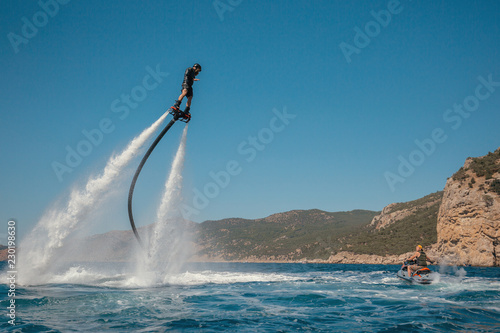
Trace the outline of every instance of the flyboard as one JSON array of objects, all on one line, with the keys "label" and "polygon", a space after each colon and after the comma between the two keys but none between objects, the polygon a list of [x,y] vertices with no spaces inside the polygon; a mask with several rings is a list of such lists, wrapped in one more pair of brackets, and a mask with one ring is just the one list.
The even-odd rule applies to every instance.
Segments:
[{"label": "flyboard", "polygon": [[191,116],[189,112],[185,112],[175,107],[172,107],[167,111],[174,116],[169,123],[165,127],[162,131],[156,138],[147,151],[141,161],[135,173],[129,190],[128,201],[128,213],[131,226],[135,236],[140,245],[143,246],[142,241],[136,228],[132,210],[132,202],[134,190],[137,180],[142,169],[147,160],[157,145],[172,126],[177,120],[187,123],[191,120]]}]

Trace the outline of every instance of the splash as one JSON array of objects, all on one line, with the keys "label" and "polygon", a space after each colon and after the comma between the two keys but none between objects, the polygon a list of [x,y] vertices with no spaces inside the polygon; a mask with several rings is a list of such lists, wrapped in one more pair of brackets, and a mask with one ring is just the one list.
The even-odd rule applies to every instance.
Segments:
[{"label": "splash", "polygon": [[465,279],[467,273],[465,269],[456,265],[459,261],[456,256],[447,255],[449,256],[444,256],[441,258],[439,263],[440,265],[439,273],[442,274],[454,275],[457,279],[461,280]]},{"label": "splash", "polygon": [[147,243],[147,252],[142,254],[138,259],[138,271],[144,280],[145,285],[164,283],[164,279],[172,274],[177,272],[189,255],[189,238],[187,235],[187,225],[180,212],[179,208],[182,203],[182,173],[184,162],[187,131],[187,125],[184,129],[180,143],[172,164],[170,173],[167,179],[162,197],[161,202],[157,210],[156,222],[153,227]]},{"label": "splash", "polygon": [[139,152],[143,146],[165,119],[169,113],[165,113],[153,124],[130,142],[128,146],[119,154],[111,156],[102,173],[97,176],[91,176],[82,188],[74,188],[66,202],[61,205],[56,205],[45,213],[32,231],[21,243],[19,282],[25,284],[36,284],[48,282],[57,262],[61,259],[57,252],[67,243],[69,237],[82,223],[91,211],[95,210],[114,186],[113,185],[125,168]]}]

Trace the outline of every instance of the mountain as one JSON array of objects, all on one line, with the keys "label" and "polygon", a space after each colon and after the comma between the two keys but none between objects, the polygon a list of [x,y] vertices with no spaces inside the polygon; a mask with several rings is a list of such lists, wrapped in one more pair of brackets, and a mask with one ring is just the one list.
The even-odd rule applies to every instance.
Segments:
[{"label": "mountain", "polygon": [[[398,257],[414,250],[416,243],[426,246],[436,243],[437,237],[436,229],[438,212],[443,194],[441,191],[411,202],[390,204],[381,212],[359,210],[331,213],[318,210],[292,211],[273,215],[259,220],[227,219],[216,221],[206,221],[197,228],[198,241],[201,248],[197,253],[206,260],[269,261],[312,261],[341,262],[358,261],[360,256],[372,263],[381,261],[379,257],[386,257],[389,262],[401,262]],[[369,260],[366,255],[372,255]]]},{"label": "mountain", "polygon": [[[407,259],[417,242],[427,248],[428,252],[445,264],[483,266],[500,266],[500,147],[495,152],[491,152],[484,156],[467,159],[462,167],[451,177],[447,180],[444,190],[411,202],[389,205],[383,209],[381,214],[374,218],[370,226],[349,240],[351,247],[348,252],[333,253],[328,262],[363,263],[393,263]],[[369,228],[374,228],[377,232]]]},{"label": "mountain", "polygon": [[266,218],[253,220],[239,219],[227,219],[216,221],[207,221],[200,224],[196,229],[195,238],[200,247],[198,254],[207,259],[258,261],[294,261],[308,258],[317,259],[327,259],[335,249],[342,247],[342,239],[359,228],[368,224],[378,212],[359,210],[332,213],[314,209],[312,210],[296,210],[272,215]]},{"label": "mountain", "polygon": [[356,254],[368,254],[381,256],[400,255],[413,251],[418,243],[426,248],[436,243],[437,239],[437,229],[438,213],[443,195],[443,191],[440,191],[410,202],[400,203],[394,203],[385,207],[380,214],[374,217],[370,224],[355,234],[350,236],[348,250]]},{"label": "mountain", "polygon": [[494,152],[482,157],[467,159],[463,167],[447,180],[444,191],[444,195],[439,212],[437,230],[438,235],[437,248],[439,254],[450,258],[454,262],[478,266],[500,266],[500,148]]}]

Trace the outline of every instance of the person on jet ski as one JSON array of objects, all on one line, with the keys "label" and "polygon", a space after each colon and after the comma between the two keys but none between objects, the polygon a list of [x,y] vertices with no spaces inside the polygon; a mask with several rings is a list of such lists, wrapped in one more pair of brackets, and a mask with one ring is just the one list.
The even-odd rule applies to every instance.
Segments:
[{"label": "person on jet ski", "polygon": [[175,102],[173,106],[174,109],[179,110],[180,105],[184,97],[187,97],[187,101],[186,106],[184,113],[189,114],[190,107],[193,96],[193,90],[192,86],[194,82],[200,80],[195,78],[202,70],[201,65],[196,63],[191,67],[187,68],[184,75],[184,79],[182,85],[181,94]]},{"label": "person on jet ski", "polygon": [[410,265],[407,268],[409,277],[412,277],[412,270],[415,272],[423,268],[427,267],[427,261],[433,263],[436,261],[431,258],[423,251],[423,247],[421,245],[417,245],[416,250],[416,251],[413,256],[408,259],[408,261],[412,261],[416,259],[417,263],[418,264]]}]

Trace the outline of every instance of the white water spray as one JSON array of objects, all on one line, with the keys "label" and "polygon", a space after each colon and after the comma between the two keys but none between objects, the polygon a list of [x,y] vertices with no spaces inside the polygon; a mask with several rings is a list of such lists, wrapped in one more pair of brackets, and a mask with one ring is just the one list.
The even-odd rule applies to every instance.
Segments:
[{"label": "white water spray", "polygon": [[161,202],[157,210],[156,222],[149,237],[147,253],[142,253],[138,260],[138,271],[141,276],[142,283],[148,284],[164,283],[168,276],[178,271],[189,255],[189,241],[186,230],[187,225],[180,212],[179,208],[182,203],[182,173],[184,162],[187,131],[187,125],[184,129],[179,147],[174,158],[169,176],[166,182]]},{"label": "white water spray", "polygon": [[96,209],[110,191],[115,181],[165,119],[169,113],[165,113],[153,124],[130,142],[128,146],[118,155],[112,155],[100,176],[90,176],[84,188],[72,190],[67,202],[63,207],[53,207],[44,214],[36,226],[21,244],[19,281],[24,284],[35,284],[48,282],[50,273],[54,263],[61,259],[56,257],[56,252],[63,247],[68,237],[89,214],[92,210]]}]

